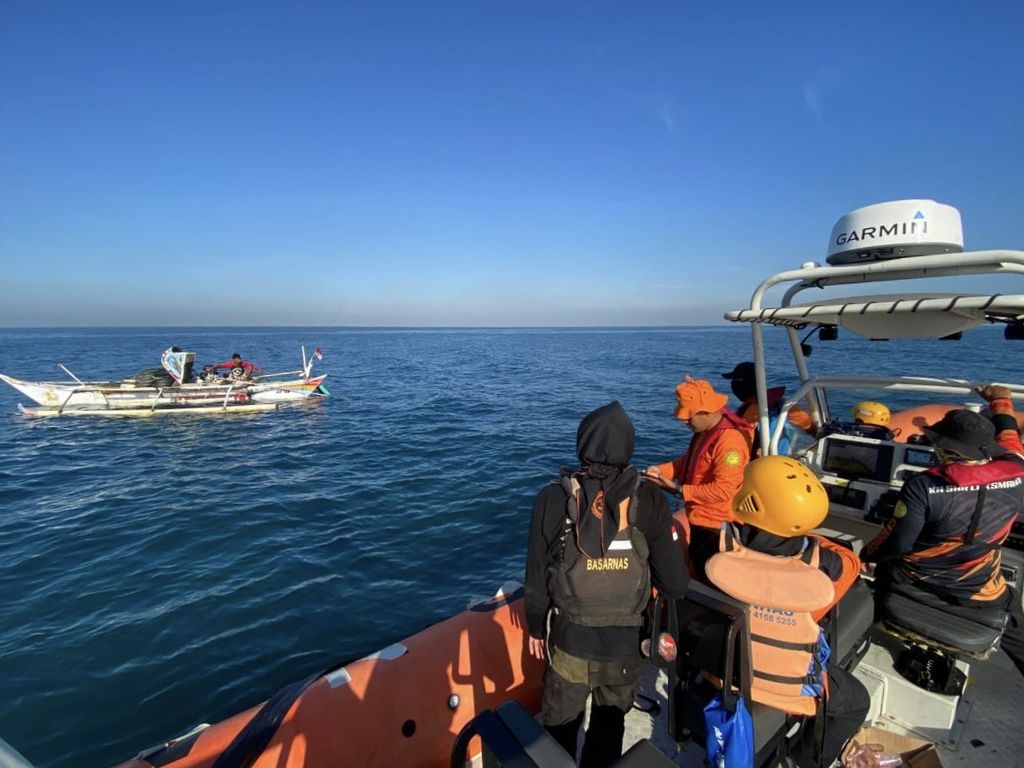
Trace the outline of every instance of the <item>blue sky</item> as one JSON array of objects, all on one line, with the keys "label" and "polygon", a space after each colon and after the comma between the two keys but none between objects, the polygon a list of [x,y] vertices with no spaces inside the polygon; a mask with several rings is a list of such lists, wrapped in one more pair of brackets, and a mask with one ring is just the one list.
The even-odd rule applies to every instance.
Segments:
[{"label": "blue sky", "polygon": [[928,3],[464,2],[57,2],[9,0],[0,7],[0,326],[121,325],[587,325],[712,323],[746,300],[760,278],[811,258],[821,260],[834,219],[850,209],[887,199],[928,196],[961,209],[968,248],[1022,247],[1024,63],[1019,53],[1024,7],[1018,3]]}]

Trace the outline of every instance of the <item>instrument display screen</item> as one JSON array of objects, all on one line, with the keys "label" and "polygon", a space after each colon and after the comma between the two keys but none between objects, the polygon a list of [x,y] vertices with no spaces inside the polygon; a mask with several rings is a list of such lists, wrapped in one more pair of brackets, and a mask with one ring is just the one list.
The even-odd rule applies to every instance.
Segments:
[{"label": "instrument display screen", "polygon": [[937,461],[934,452],[930,450],[908,448],[905,455],[904,464],[926,468],[937,465]]},{"label": "instrument display screen", "polygon": [[828,439],[822,467],[825,471],[850,480],[870,480],[887,483],[891,480],[893,456],[893,445],[864,442],[833,436]]},{"label": "instrument display screen", "polygon": [[864,490],[856,489],[845,486],[838,486],[830,484],[825,485],[827,494],[831,503],[859,510],[864,511],[867,503],[867,495]]}]

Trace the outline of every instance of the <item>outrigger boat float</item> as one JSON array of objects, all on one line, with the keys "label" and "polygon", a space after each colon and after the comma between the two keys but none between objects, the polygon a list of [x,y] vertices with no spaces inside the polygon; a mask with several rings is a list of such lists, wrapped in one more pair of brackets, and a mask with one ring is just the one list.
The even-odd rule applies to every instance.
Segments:
[{"label": "outrigger boat float", "polygon": [[0,373],[0,379],[36,403],[38,407],[19,406],[20,412],[31,417],[48,417],[66,415],[89,415],[142,417],[170,413],[233,413],[274,410],[281,404],[305,400],[311,397],[328,394],[323,385],[326,375],[312,376],[315,354],[308,357],[302,347],[302,369],[249,377],[240,369],[240,375],[220,377],[209,366],[199,376],[194,375],[195,353],[170,348],[161,355],[161,368],[144,371],[133,378],[117,381],[82,381],[64,366],[59,365],[73,381],[25,381]]},{"label": "outrigger boat float", "polygon": [[[917,200],[871,206],[841,218],[833,234],[828,267],[812,263],[769,277],[756,288],[749,307],[726,314],[727,320],[752,324],[762,453],[775,452],[789,412],[799,400],[819,429],[809,445],[797,445],[794,454],[820,477],[830,496],[830,513],[816,535],[853,565],[852,586],[826,618],[832,631],[832,663],[851,670],[867,687],[873,701],[865,725],[914,747],[900,758],[913,767],[1021,765],[1024,743],[1019,714],[1024,682],[999,647],[1003,623],[984,626],[923,604],[887,604],[879,617],[872,593],[854,554],[880,530],[905,479],[933,465],[933,448],[910,438],[946,411],[972,400],[979,409],[973,381],[922,376],[813,376],[809,370],[801,332],[817,330],[824,341],[842,331],[874,339],[938,339],[987,323],[1005,324],[1007,339],[1024,338],[1024,294],[930,294],[907,297],[893,282],[921,278],[1024,274],[1024,251],[963,252],[958,212],[948,206]],[[366,657],[315,674],[284,689],[264,703],[214,725],[204,724],[140,753],[119,768],[326,768],[335,766],[440,768],[470,765],[560,768],[575,764],[537,723],[544,666],[527,653],[523,588],[512,581],[490,599]],[[710,676],[729,683],[726,707],[741,693],[751,703],[751,641],[746,604],[710,586],[693,581],[685,598],[676,602],[676,661],[659,660],[647,676],[664,698],[656,716],[634,710],[627,719],[627,745],[635,742],[616,767],[705,766],[703,707],[707,691],[694,681]],[[836,429],[843,391],[861,392],[868,388],[912,404],[894,416],[902,430],[891,439],[873,439]],[[800,736],[806,720],[755,702],[750,706],[754,735],[754,767],[787,765],[787,746]],[[779,326],[789,335],[799,386],[786,401],[774,430],[768,422],[764,327]],[[1018,591],[1024,574],[1024,525],[1019,517],[1003,550],[1003,576]],[[792,300],[801,292],[865,283],[884,292],[867,298],[820,297],[799,305]],[[767,290],[788,285],[778,307],[763,305]],[[1024,400],[1024,384],[1009,384],[1015,401]],[[655,606],[655,635],[663,613]]]}]

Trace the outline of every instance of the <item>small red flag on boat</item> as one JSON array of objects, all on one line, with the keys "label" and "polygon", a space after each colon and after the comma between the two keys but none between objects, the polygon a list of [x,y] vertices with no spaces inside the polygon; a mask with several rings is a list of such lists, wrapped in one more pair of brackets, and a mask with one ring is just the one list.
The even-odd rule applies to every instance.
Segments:
[{"label": "small red flag on boat", "polygon": [[323,356],[321,350],[319,346],[317,346],[314,351],[314,355],[318,360],[322,360]]}]

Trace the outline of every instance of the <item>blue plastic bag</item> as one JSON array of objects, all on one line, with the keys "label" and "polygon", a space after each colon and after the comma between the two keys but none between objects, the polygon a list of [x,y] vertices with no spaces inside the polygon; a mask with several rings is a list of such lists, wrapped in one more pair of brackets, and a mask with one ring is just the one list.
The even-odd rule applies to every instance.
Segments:
[{"label": "blue plastic bag", "polygon": [[737,697],[735,711],[729,712],[723,704],[721,690],[704,708],[707,764],[711,768],[751,768],[754,757],[753,723],[742,696]]}]

